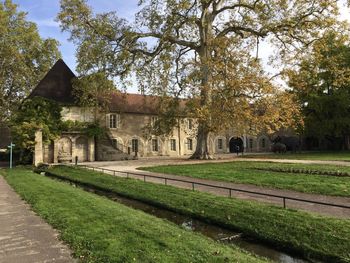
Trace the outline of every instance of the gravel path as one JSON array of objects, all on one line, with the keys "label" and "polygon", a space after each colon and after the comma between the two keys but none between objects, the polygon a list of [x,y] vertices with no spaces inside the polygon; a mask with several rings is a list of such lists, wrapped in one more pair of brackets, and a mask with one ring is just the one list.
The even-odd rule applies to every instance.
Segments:
[{"label": "gravel path", "polygon": [[[125,172],[159,176],[169,178],[166,184],[188,189],[192,189],[192,183],[170,181],[173,179],[181,179],[181,180],[201,183],[244,190],[276,195],[280,195],[293,198],[296,198],[319,202],[350,206],[350,198],[329,196],[323,195],[303,193],[289,190],[282,190],[245,184],[240,184],[218,181],[165,174],[155,173],[137,170],[138,167],[142,167],[173,164],[172,165],[203,163],[203,161],[193,160],[189,160],[182,158],[142,158],[138,160],[85,163],[85,165]],[[311,212],[329,216],[343,218],[350,218],[350,209],[340,208],[321,205],[290,200],[286,199],[286,205],[287,207]],[[276,205],[283,206],[283,199],[274,197],[268,197],[254,194],[232,191],[231,195],[241,199],[254,200],[268,203]],[[207,192],[222,196],[229,196],[229,191],[225,189],[219,189],[206,186],[195,185],[195,190]],[[321,161],[317,161],[268,159],[268,161],[299,163],[311,163],[334,164],[343,165],[343,163],[350,165],[348,162],[341,162],[337,161],[331,162]],[[209,162],[245,161],[267,161],[262,159],[245,159],[233,157],[231,155],[219,160],[213,160]],[[166,180],[155,178],[145,178],[148,182],[164,184]],[[135,175],[129,174],[129,176],[137,179],[144,180],[143,175]],[[117,174],[117,176],[125,176],[125,174]]]},{"label": "gravel path", "polygon": [[30,210],[30,206],[27,204],[15,193],[2,176],[0,176],[0,262],[5,263],[42,263],[51,262],[64,263],[77,262],[70,256],[71,252],[68,247],[63,244],[57,238],[58,234],[55,230],[32,211]]}]

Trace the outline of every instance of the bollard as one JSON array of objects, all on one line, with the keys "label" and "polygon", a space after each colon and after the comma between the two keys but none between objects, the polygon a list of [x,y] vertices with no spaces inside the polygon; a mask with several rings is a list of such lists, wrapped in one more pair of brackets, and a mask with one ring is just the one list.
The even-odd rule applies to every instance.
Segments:
[{"label": "bollard", "polygon": [[13,147],[16,145],[14,144],[11,142],[11,143],[8,147],[10,150],[10,169],[12,169],[13,163]]},{"label": "bollard", "polygon": [[75,165],[79,164],[78,163],[78,156],[75,156]]}]

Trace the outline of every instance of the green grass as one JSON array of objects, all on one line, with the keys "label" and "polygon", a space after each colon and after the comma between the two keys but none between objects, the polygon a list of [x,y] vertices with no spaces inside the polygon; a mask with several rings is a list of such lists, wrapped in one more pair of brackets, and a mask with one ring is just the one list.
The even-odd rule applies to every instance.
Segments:
[{"label": "green grass", "polygon": [[98,196],[70,186],[67,184],[44,177],[24,169],[14,169],[5,176],[10,185],[31,205],[34,211],[44,218],[47,222],[60,231],[60,237],[73,249],[75,256],[83,262],[168,262],[265,262],[265,260],[247,253],[238,248],[221,244],[203,236],[183,229],[171,223]]},{"label": "green grass", "polygon": [[350,262],[350,220],[329,218],[298,211],[262,204],[257,202],[226,198],[200,192],[181,189],[170,186],[158,185],[131,179],[120,178],[91,171],[68,167],[57,167],[50,169],[50,173],[75,181],[99,187],[119,194],[178,212],[239,231],[246,235],[284,249],[293,251],[305,257],[311,256],[329,262]]},{"label": "green grass", "polygon": [[293,153],[277,154],[279,153],[273,154],[275,153],[267,154],[258,154],[260,155],[248,154],[241,157],[245,158],[249,158],[270,159],[286,159],[307,160],[313,160],[334,161],[350,161],[350,151],[325,151],[323,152],[311,152]]},{"label": "green grass", "polygon": [[320,175],[288,173],[256,170],[258,168],[288,168],[292,167],[300,169],[305,169],[325,171],[339,171],[350,172],[350,167],[330,165],[295,164],[264,162],[256,162],[234,161],[236,162],[218,163],[212,163],[184,165],[172,165],[151,167],[139,168],[147,171],[185,176],[197,178],[225,181],[235,183],[249,184],[280,189],[286,189],[309,193],[349,197],[350,195],[350,177],[340,177]]}]

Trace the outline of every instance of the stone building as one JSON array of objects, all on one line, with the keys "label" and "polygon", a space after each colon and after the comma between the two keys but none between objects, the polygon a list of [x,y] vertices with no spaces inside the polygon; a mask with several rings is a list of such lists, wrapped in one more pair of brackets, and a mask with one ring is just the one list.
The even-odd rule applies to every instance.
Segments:
[{"label": "stone building", "polygon": [[[177,126],[173,128],[172,136],[146,136],[143,129],[156,121],[158,113],[156,103],[157,97],[138,94],[116,93],[110,96],[109,111],[100,116],[104,121],[100,124],[106,128],[106,134],[97,140],[77,131],[64,131],[59,138],[48,145],[42,144],[42,135],[40,131],[36,132],[35,164],[42,162],[50,163],[74,161],[77,156],[79,162],[101,160],[117,160],[148,156],[178,156],[191,155],[196,147],[196,120],[188,118],[181,118]],[[92,122],[94,118],[93,110],[77,106],[72,92],[71,80],[76,77],[63,60],[59,60],[33,90],[29,98],[37,96],[56,101],[62,105],[63,109],[61,113],[63,120],[67,120],[83,122]],[[253,136],[242,134],[237,134],[233,129],[220,134],[211,134],[209,143],[212,153],[232,153],[237,151],[254,152],[262,152],[269,151],[271,142],[267,135]]]}]

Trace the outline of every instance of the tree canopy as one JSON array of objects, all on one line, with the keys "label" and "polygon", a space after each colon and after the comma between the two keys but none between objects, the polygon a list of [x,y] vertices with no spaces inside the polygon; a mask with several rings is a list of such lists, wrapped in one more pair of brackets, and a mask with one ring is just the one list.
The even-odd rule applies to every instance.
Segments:
[{"label": "tree canopy", "polygon": [[[286,61],[294,57],[296,52],[307,46],[320,36],[322,30],[333,25],[338,11],[336,0],[305,1],[301,0],[145,0],[139,1],[140,10],[135,16],[135,21],[128,21],[118,16],[116,12],[95,14],[85,0],[61,0],[61,10],[58,16],[62,29],[71,32],[71,39],[78,44],[78,71],[84,75],[93,72],[104,71],[111,77],[117,77],[127,86],[129,78],[135,75],[138,81],[139,89],[149,91],[153,94],[171,97],[175,100],[180,97],[189,99],[188,113],[198,120],[197,146],[193,158],[209,158],[208,135],[228,127],[234,127],[236,132],[247,131],[249,124],[256,123],[255,128],[278,128],[282,126],[294,126],[299,107],[293,106],[293,96],[288,92],[283,92],[273,85],[262,69],[259,59],[251,54],[257,51],[260,41],[268,41],[276,47],[276,58]],[[293,111],[288,110],[284,105],[290,105]]]},{"label": "tree canopy", "polygon": [[29,161],[35,146],[35,131],[42,130],[44,143],[47,144],[56,139],[61,132],[63,123],[61,119],[61,113],[62,107],[56,102],[39,97],[35,97],[30,99],[26,99],[21,105],[19,110],[14,113],[11,119],[12,132],[12,136],[16,146],[21,150],[21,154],[20,158],[22,162],[27,157]]},{"label": "tree canopy", "polygon": [[326,32],[323,39],[314,43],[312,51],[304,57],[297,69],[288,71],[289,83],[297,95],[303,110],[305,122],[305,135],[318,137],[320,139],[326,139],[336,147],[336,140],[341,137],[341,145],[346,149],[350,149],[350,58],[349,35],[337,32]]},{"label": "tree canopy", "polygon": [[106,111],[110,98],[111,92],[116,90],[115,86],[112,80],[109,80],[104,72],[97,72],[91,74],[73,79],[72,83],[73,87],[73,93],[76,98],[76,103],[81,106],[92,109],[94,112],[94,121],[98,123],[98,111]]},{"label": "tree canopy", "polygon": [[26,13],[18,11],[17,6],[10,0],[0,1],[0,121],[8,120],[10,115],[13,110],[18,109],[20,102],[28,95],[31,90],[57,60],[60,56],[58,49],[59,43],[53,39],[42,39],[39,34],[35,23],[28,21],[26,17]]}]

